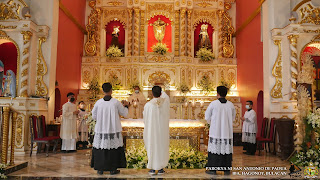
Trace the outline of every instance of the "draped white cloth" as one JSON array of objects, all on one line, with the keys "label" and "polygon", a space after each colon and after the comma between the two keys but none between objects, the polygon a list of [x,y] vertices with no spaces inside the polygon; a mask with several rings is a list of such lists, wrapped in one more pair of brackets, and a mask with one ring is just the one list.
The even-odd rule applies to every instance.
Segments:
[{"label": "draped white cloth", "polygon": [[243,121],[242,134],[242,142],[246,142],[255,144],[256,142],[256,134],[258,129],[257,126],[257,118],[256,113],[255,111],[251,109],[251,110],[245,112],[244,116],[245,120]]},{"label": "draped white cloth", "polygon": [[95,104],[92,111],[92,118],[96,120],[95,131],[93,146],[97,149],[116,149],[123,146],[122,128],[120,120],[120,115],[126,117],[128,113],[128,109],[123,106],[117,99],[111,98],[110,101],[106,101],[103,99],[98,100]]},{"label": "draped white cloth", "polygon": [[[62,144],[69,144],[77,139],[78,136],[77,131],[77,115],[74,115],[73,112],[77,110],[77,109],[76,105],[70,102],[66,102],[62,107],[62,121],[60,133],[60,137],[62,140]],[[72,145],[68,146],[62,146],[62,150],[76,150],[76,146],[73,142]],[[73,141],[68,141],[71,140]]]},{"label": "draped white cloth", "polygon": [[225,154],[232,154],[233,152],[233,122],[235,119],[236,113],[235,108],[232,102],[228,101],[226,103],[222,103],[218,100],[214,100],[216,101],[211,102],[207,109],[205,113],[205,118],[210,125],[209,133],[208,152],[209,152],[220,155],[220,154],[224,155]]},{"label": "draped white cloth", "polygon": [[138,119],[141,118],[143,118],[143,110],[144,106],[146,103],[147,102],[145,96],[141,93],[143,92],[139,92],[137,95],[137,93],[133,93],[128,99],[128,101],[130,104],[128,117],[131,118],[135,118],[134,115],[135,107],[134,109],[133,105],[135,101],[137,105],[136,110],[137,115],[136,113],[136,115]]},{"label": "draped white cloth", "polygon": [[169,121],[170,101],[169,96],[163,91],[160,98],[154,98],[145,105],[143,113],[144,126],[144,130],[143,137],[148,158],[148,162],[147,169],[159,170],[164,168],[167,166],[169,159]]}]

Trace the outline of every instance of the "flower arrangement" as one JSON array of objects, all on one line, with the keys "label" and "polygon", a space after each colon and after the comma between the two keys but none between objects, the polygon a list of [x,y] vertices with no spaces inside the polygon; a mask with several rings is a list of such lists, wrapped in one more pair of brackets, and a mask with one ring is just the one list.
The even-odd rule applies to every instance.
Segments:
[{"label": "flower arrangement", "polygon": [[97,79],[98,78],[94,78],[90,81],[89,85],[89,89],[88,90],[90,95],[89,100],[94,101],[98,100],[97,99],[97,95],[98,95],[100,90],[99,87],[99,83]]},{"label": "flower arrangement", "polygon": [[[207,157],[204,153],[192,150],[193,149],[184,150],[183,148],[182,150],[177,148],[170,148],[169,151],[169,159],[168,166],[166,166],[170,169],[179,169],[184,168],[197,169],[204,168],[207,162]],[[148,160],[147,155],[145,148],[138,148],[132,147],[127,149],[126,154],[127,164],[127,168],[131,168],[138,169],[146,168]]]},{"label": "flower arrangement", "polygon": [[308,114],[306,118],[304,119],[305,129],[305,136],[304,141],[301,146],[302,150],[295,155],[292,159],[292,161],[301,166],[307,166],[311,163],[316,166],[320,168],[320,148],[319,150],[320,144],[320,138],[314,138],[314,133],[316,133],[320,134],[320,109],[316,109],[313,113]]},{"label": "flower arrangement", "polygon": [[210,78],[207,76],[203,76],[201,80],[199,81],[198,85],[202,90],[203,91],[208,92],[208,93],[212,91],[213,90],[213,86],[211,82],[210,83]]},{"label": "flower arrangement", "polygon": [[189,92],[190,92],[190,87],[184,82],[182,83],[181,83],[179,87],[177,89],[180,93],[184,95]]},{"label": "flower arrangement", "polygon": [[4,173],[5,168],[8,167],[8,164],[4,164],[0,163],[0,179],[6,179],[7,177]]},{"label": "flower arrangement", "polygon": [[114,75],[111,75],[109,79],[110,84],[111,83],[113,90],[120,90],[121,86],[122,87],[120,79],[119,80],[118,76]]},{"label": "flower arrangement", "polygon": [[151,47],[153,52],[155,52],[155,53],[163,55],[166,54],[169,49],[168,47],[167,49],[167,45],[163,43],[158,43],[156,44]]},{"label": "flower arrangement", "polygon": [[94,130],[96,122],[96,120],[92,118],[92,113],[91,112],[88,114],[87,121],[86,120],[88,127],[88,132],[90,135],[94,135]]},{"label": "flower arrangement", "polygon": [[106,54],[107,57],[112,57],[110,58],[115,57],[123,57],[124,55],[121,49],[118,48],[120,47],[113,45],[111,46],[107,49]]},{"label": "flower arrangement", "polygon": [[206,48],[200,48],[196,53],[196,57],[201,59],[201,61],[206,62],[208,62],[214,59],[215,59],[213,52],[212,52]]}]

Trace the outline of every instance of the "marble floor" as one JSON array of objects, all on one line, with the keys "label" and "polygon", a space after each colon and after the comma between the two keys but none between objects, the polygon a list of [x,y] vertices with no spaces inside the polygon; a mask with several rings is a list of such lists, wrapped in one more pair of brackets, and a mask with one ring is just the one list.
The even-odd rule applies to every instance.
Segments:
[{"label": "marble floor", "polygon": [[[134,169],[120,169],[121,173],[117,175],[111,175],[106,172],[102,175],[98,175],[96,171],[90,168],[86,154],[88,150],[82,150],[75,153],[60,153],[54,154],[50,153],[48,158],[45,153],[35,154],[31,157],[27,155],[21,156],[16,156],[16,162],[27,161],[29,162],[28,167],[10,174],[8,175],[10,179],[86,179],[106,178],[127,179],[145,179],[158,178],[175,179],[179,178],[186,179],[261,179],[280,179],[284,178],[287,179],[291,177],[288,175],[290,164],[286,161],[282,161],[279,157],[269,153],[263,152],[262,151],[261,156],[251,156],[243,154],[242,147],[234,147],[233,164],[233,168],[258,167],[279,167],[286,168],[286,170],[248,170],[233,170],[229,176],[224,176],[223,173],[216,175],[209,175],[205,173],[205,169],[179,169],[175,170],[171,169],[167,169],[164,175],[151,176],[147,173],[148,169],[142,169],[138,170]],[[271,171],[278,174],[270,174]],[[256,174],[261,172],[264,174]],[[250,173],[248,174],[242,174],[244,173]]]}]

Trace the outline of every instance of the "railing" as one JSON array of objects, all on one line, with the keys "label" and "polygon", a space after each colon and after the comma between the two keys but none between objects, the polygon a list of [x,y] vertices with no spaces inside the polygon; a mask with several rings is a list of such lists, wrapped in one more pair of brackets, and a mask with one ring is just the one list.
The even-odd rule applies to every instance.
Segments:
[{"label": "railing", "polygon": [[11,127],[11,142],[10,161],[9,165],[14,165],[14,159],[15,143],[16,127],[16,123],[18,112],[17,112],[10,107],[10,105],[1,105],[0,108],[2,108],[2,117],[1,116],[0,118],[2,118],[2,145],[1,162],[3,164],[7,164],[8,159],[8,155],[9,137],[9,132],[10,120],[12,120]]}]

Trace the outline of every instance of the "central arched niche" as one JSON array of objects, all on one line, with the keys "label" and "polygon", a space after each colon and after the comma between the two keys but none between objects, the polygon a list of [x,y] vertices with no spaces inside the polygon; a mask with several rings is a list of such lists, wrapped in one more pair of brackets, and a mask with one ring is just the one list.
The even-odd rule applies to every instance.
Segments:
[{"label": "central arched niche", "polygon": [[207,31],[209,36],[209,39],[211,43],[212,49],[210,50],[212,50],[214,45],[213,42],[213,35],[214,29],[211,24],[210,24],[207,22],[202,22],[198,24],[197,25],[194,31],[194,55],[196,58],[196,54],[199,49],[199,40],[200,40],[199,36],[201,29],[201,27],[203,24],[208,25]]},{"label": "central arched niche", "polygon": [[148,22],[148,47],[147,52],[153,52],[152,50],[152,46],[154,45],[158,42],[155,37],[154,34],[154,32],[152,24],[160,18],[160,20],[161,20],[168,24],[167,25],[165,29],[165,34],[162,43],[166,44],[169,49],[168,52],[172,52],[172,28],[170,19],[162,15],[155,15],[157,16],[153,16]]},{"label": "central arched niche", "polygon": [[125,30],[124,26],[121,22],[116,20],[112,20],[105,26],[106,34],[106,51],[112,44],[112,33],[114,29],[114,27],[119,27],[120,32],[119,33],[118,39],[119,43],[119,48],[123,50],[122,51],[124,54],[125,44]]}]

